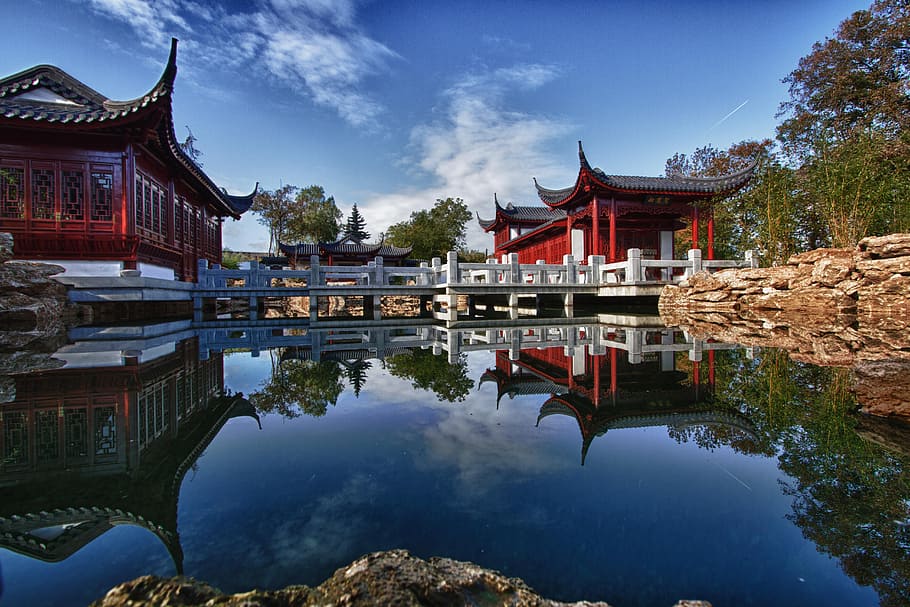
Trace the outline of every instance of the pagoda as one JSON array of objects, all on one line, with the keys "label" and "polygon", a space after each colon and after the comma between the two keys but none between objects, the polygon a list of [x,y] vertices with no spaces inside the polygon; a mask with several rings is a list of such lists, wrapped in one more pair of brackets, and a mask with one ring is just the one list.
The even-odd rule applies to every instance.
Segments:
[{"label": "pagoda", "polygon": [[527,264],[542,260],[548,263],[561,263],[564,255],[572,255],[581,262],[591,255],[602,255],[609,262],[625,260],[628,249],[641,248],[643,259],[674,259],[675,233],[686,227],[688,221],[692,229],[692,248],[700,248],[699,231],[701,220],[706,222],[706,259],[714,259],[714,219],[711,207],[714,200],[732,194],[749,182],[755,167],[754,162],[737,172],[719,177],[701,178],[681,176],[649,177],[609,175],[589,164],[579,140],[578,152],[580,168],[574,185],[561,189],[547,189],[533,180],[542,205],[519,206],[509,203],[503,207],[494,194],[494,217],[488,220],[477,217],[482,230],[494,233],[494,252],[497,257],[517,252],[520,263]]},{"label": "pagoda", "polygon": [[128,101],[111,100],[55,66],[39,65],[0,80],[0,231],[14,234],[14,258],[57,263],[65,268],[67,275],[99,276],[123,274],[158,278],[194,280],[199,258],[220,264],[222,247],[221,225],[225,217],[237,219],[251,206],[256,188],[247,196],[231,196],[211,180],[181,146],[175,135],[172,110],[176,63],[177,40],[173,38],[168,59],[161,77],[144,95]]}]

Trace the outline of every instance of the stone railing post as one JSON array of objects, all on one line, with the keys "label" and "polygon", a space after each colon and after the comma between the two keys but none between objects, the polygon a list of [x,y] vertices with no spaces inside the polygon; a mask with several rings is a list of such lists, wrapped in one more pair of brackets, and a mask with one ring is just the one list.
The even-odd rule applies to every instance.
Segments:
[{"label": "stone railing post", "polygon": [[569,254],[563,256],[563,264],[565,268],[566,284],[576,284],[577,274],[575,261],[573,256]]},{"label": "stone railing post", "polygon": [[447,254],[447,282],[451,285],[457,284],[460,282],[458,261],[457,256],[457,252],[453,251],[449,251]]},{"label": "stone railing post", "polygon": [[309,286],[318,286],[324,284],[321,275],[320,263],[318,255],[311,255],[310,260],[310,277]]},{"label": "stone railing post", "polygon": [[[496,270],[490,269],[485,271],[485,279],[486,283],[491,285],[496,283]],[[496,265],[497,261],[493,257],[486,260],[486,264],[492,265]]]},{"label": "stone railing post", "polygon": [[431,260],[431,266],[433,270],[434,277],[433,284],[434,286],[440,284],[441,280],[440,277],[441,271],[441,259],[438,257],[433,257]]},{"label": "stone railing post", "polygon": [[261,286],[260,281],[260,269],[258,261],[252,260],[249,263],[248,278],[245,282],[247,287],[258,288]]},{"label": "stone railing post", "polygon": [[690,249],[687,254],[690,265],[686,271],[686,277],[691,276],[703,270],[702,257],[702,253],[700,249]]},{"label": "stone railing post", "polygon": [[636,283],[643,280],[643,275],[641,261],[641,249],[635,248],[630,248],[627,252],[627,266],[625,283]]},{"label": "stone railing post", "polygon": [[205,259],[199,259],[197,263],[197,284],[200,286],[207,286],[208,261]]},{"label": "stone railing post", "polygon": [[375,259],[375,274],[374,285],[384,285],[388,282],[385,280],[384,269],[384,258],[381,256],[377,256]]},{"label": "stone railing post", "polygon": [[517,253],[510,253],[508,257],[508,261],[510,268],[510,282],[513,284],[518,284],[522,282],[522,279],[519,261],[519,257]]},{"label": "stone railing post", "polygon": [[[429,281],[426,273],[421,273],[417,275],[416,285],[427,285]],[[421,262],[418,266],[422,269],[426,269],[429,267],[427,262]]]},{"label": "stone railing post", "polygon": [[[535,282],[539,284],[547,284],[547,277],[546,270],[541,269],[536,272],[536,277]],[[544,265],[546,264],[545,260],[538,259],[535,263],[537,265]]]},{"label": "stone railing post", "polygon": [[745,263],[746,267],[751,268],[759,268],[759,263],[758,254],[756,250],[750,249],[745,251]]},{"label": "stone railing post", "polygon": [[588,264],[590,268],[592,278],[591,279],[591,284],[596,285],[600,285],[602,281],[601,270],[601,266],[605,261],[605,256],[599,255],[592,255],[588,257]]}]

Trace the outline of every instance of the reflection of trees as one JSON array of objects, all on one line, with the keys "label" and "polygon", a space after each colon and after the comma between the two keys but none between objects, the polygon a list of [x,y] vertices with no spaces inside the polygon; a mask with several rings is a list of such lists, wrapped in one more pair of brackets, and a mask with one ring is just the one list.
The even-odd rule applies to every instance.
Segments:
[{"label": "reflection of trees", "polygon": [[393,376],[409,379],[414,388],[432,391],[440,401],[456,402],[463,401],[474,387],[474,382],[468,376],[467,358],[464,354],[459,355],[458,362],[451,364],[445,357],[434,355],[430,350],[412,350],[405,353],[395,355],[385,360],[384,365]]},{"label": "reflection of trees", "polygon": [[372,368],[372,364],[368,361],[364,360],[356,360],[351,362],[343,361],[345,375],[354,392],[355,396],[359,398],[360,393],[364,384],[366,383],[368,370]]},{"label": "reflection of trees", "polygon": [[745,412],[756,425],[763,453],[778,455],[780,469],[792,478],[785,486],[785,491],[794,498],[790,518],[819,549],[839,560],[844,571],[861,584],[872,586],[878,592],[882,606],[910,605],[910,476],[907,459],[863,438],[856,431],[855,403],[849,391],[849,376],[847,370],[818,367],[792,361],[784,352],[765,351],[760,360],[746,360],[741,353],[731,353],[719,371],[730,376],[718,380],[717,398]]},{"label": "reflection of trees", "polygon": [[263,383],[261,389],[250,395],[249,400],[261,413],[276,413],[289,418],[297,417],[302,413],[316,417],[324,415],[329,404],[335,405],[344,388],[341,378],[342,370],[336,361],[316,361],[291,359],[282,361],[273,359],[272,373],[268,381]]}]

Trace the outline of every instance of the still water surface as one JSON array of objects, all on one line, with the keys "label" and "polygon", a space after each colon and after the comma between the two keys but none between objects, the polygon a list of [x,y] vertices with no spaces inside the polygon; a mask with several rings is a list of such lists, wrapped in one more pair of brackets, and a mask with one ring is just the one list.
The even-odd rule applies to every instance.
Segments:
[{"label": "still water surface", "polygon": [[[366,552],[402,547],[421,557],[443,556],[472,561],[523,579],[544,596],[564,600],[605,600],[616,606],[671,605],[680,598],[701,598],[722,605],[902,605],[908,594],[907,478],[904,460],[854,434],[849,401],[832,388],[833,372],[799,365],[772,351],[652,352],[635,359],[622,349],[586,347],[468,352],[453,356],[454,367],[428,350],[388,349],[385,361],[353,346],[319,355],[290,348],[202,355],[197,337],[176,344],[160,338],[145,349],[70,354],[66,368],[18,379],[16,400],[3,406],[3,458],[0,489],[2,605],[84,605],[112,586],[140,575],[185,573],[228,592],[318,583]],[[665,332],[644,336],[644,344],[679,341]]]}]

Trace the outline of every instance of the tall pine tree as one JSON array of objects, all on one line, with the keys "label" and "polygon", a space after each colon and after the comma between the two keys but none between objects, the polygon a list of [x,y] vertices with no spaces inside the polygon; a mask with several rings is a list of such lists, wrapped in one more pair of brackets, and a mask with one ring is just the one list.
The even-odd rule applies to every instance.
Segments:
[{"label": "tall pine tree", "polygon": [[343,233],[345,237],[349,237],[359,243],[370,238],[370,234],[365,231],[365,220],[360,213],[355,202],[349,216],[343,229]]}]

